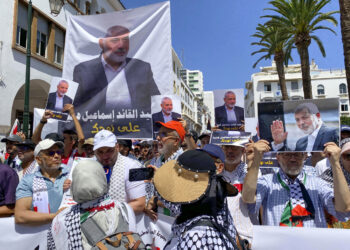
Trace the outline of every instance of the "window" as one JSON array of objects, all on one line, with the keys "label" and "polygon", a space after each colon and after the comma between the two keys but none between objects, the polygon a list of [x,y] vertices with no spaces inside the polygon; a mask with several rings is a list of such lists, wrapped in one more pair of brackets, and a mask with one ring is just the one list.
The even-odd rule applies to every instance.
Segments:
[{"label": "window", "polygon": [[62,64],[63,62],[63,56],[64,38],[64,32],[60,29],[56,27],[55,30],[55,35],[54,52],[54,62],[58,64]]},{"label": "window", "polygon": [[347,90],[346,85],[345,83],[341,83],[339,86],[339,93],[342,94],[347,94]]},{"label": "window", "polygon": [[264,91],[267,92],[271,92],[271,84],[269,83],[264,83]]},{"label": "window", "polygon": [[341,104],[341,111],[348,111],[348,105],[346,104]]},{"label": "window", "polygon": [[19,26],[17,26],[16,43],[16,44],[21,46],[22,47],[26,48],[27,38],[27,30],[24,29]]},{"label": "window", "polygon": [[37,31],[37,38],[36,49],[36,53],[44,57],[46,57],[47,38],[46,34],[43,33],[39,31]]},{"label": "window", "polygon": [[320,84],[320,85],[317,86],[317,94],[320,95],[325,95],[325,93],[324,86]]},{"label": "window", "polygon": [[20,1],[18,4],[17,29],[16,32],[16,44],[24,48],[26,48],[27,38],[27,7],[23,4]]},{"label": "window", "polygon": [[291,84],[291,90],[295,90],[294,91],[299,89],[298,84],[298,82],[294,81],[292,81]]}]

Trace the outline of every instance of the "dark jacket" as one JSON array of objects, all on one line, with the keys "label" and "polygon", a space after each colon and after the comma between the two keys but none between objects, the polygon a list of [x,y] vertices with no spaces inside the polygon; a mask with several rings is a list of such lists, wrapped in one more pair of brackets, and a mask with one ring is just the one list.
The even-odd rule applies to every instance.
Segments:
[{"label": "dark jacket", "polygon": [[[106,105],[106,93],[108,84],[103,65],[101,61],[101,56],[89,61],[83,62],[75,66],[73,74],[73,81],[79,83],[79,85],[74,102],[75,107],[79,110],[104,110]],[[153,78],[153,75],[150,64],[137,59],[127,58],[126,61],[126,65],[124,69],[126,80],[131,98],[132,108],[137,108],[150,113],[151,101],[151,96],[160,94],[157,86]]]},{"label": "dark jacket", "polygon": [[[216,108],[215,109],[215,121],[216,125],[224,124],[228,124],[227,115],[225,107],[225,105],[223,105]],[[234,111],[236,116],[237,122],[235,123],[244,123],[244,110],[243,108],[238,106],[234,106]]]},{"label": "dark jacket", "polygon": [[[46,109],[62,112],[62,110],[61,109],[57,109],[55,108],[56,102],[56,93],[58,92],[52,92],[54,93],[49,93],[48,99],[46,107]],[[65,104],[72,104],[73,102],[71,98],[66,95],[64,95],[63,100],[63,108]]]},{"label": "dark jacket", "polygon": [[[160,112],[159,112],[152,114],[153,127],[153,131],[156,132],[160,129],[158,128],[160,127],[156,126],[156,124],[157,121],[164,122],[164,118],[161,110]],[[175,112],[172,112],[171,114],[172,120],[177,120],[177,118],[181,118],[181,115]]]}]

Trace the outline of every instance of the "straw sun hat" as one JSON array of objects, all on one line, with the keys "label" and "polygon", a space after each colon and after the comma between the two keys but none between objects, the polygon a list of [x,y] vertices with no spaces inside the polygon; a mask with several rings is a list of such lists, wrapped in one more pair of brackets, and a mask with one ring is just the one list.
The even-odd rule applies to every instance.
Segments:
[{"label": "straw sun hat", "polygon": [[[172,203],[187,204],[193,203],[204,197],[208,192],[211,182],[212,177],[216,174],[216,167],[213,159],[205,152],[194,150],[189,150],[180,155],[177,161],[173,160],[170,161],[161,166],[155,173],[154,180],[154,184],[157,191],[164,199]],[[227,184],[227,192],[231,195],[236,195],[238,191],[231,185]]]}]

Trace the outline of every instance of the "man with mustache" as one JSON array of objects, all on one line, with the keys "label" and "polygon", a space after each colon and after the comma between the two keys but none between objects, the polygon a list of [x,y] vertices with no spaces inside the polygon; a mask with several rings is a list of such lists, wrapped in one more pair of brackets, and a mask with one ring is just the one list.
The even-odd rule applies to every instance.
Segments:
[{"label": "man with mustache", "polygon": [[64,144],[61,142],[56,142],[50,139],[45,139],[36,145],[34,152],[35,159],[39,166],[39,170],[32,174],[25,175],[21,180],[16,190],[15,219],[15,223],[30,225],[40,225],[50,223],[57,214],[65,208],[58,209],[63,197],[63,186],[64,182],[67,178],[68,174],[67,170],[61,167],[61,163]]},{"label": "man with mustache", "polygon": [[[324,148],[324,144],[328,142],[335,142],[337,145],[339,141],[339,135],[336,128],[330,128],[326,126],[323,122],[319,111],[317,107],[314,103],[303,103],[298,105],[294,112],[296,123],[298,127],[306,136],[302,137],[296,142],[296,146],[295,151],[322,151]],[[283,121],[277,120],[272,122],[271,128],[271,132],[273,140],[272,147],[274,151],[291,151],[284,144],[288,134],[289,133],[284,131]]]},{"label": "man with mustache", "polygon": [[160,94],[157,86],[154,80],[150,64],[137,59],[127,57],[129,49],[129,35],[130,31],[125,27],[116,25],[109,28],[104,38],[99,39],[99,45],[103,51],[100,56],[89,61],[83,62],[75,66],[73,74],[73,81],[78,82],[79,86],[74,102],[78,110],[100,110],[136,108],[145,112],[150,112],[151,102],[151,96]]}]

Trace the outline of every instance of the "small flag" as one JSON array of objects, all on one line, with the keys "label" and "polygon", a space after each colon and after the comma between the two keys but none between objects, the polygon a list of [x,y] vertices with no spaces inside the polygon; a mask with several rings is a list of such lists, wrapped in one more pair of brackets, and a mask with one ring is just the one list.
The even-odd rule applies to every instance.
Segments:
[{"label": "small flag", "polygon": [[20,130],[20,123],[18,119],[16,119],[11,129],[10,134],[11,135],[16,135],[18,131],[19,132]]}]

